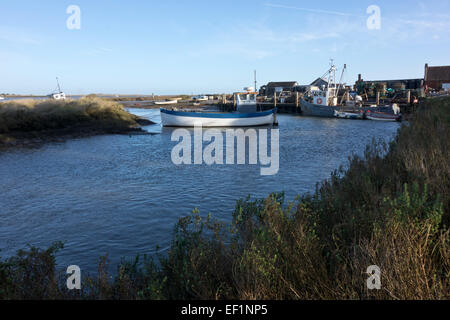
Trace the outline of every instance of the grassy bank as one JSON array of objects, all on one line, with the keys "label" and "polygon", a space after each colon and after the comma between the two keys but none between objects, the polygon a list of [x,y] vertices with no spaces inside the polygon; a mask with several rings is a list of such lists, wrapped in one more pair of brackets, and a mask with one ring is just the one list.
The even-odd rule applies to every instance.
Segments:
[{"label": "grassy bank", "polygon": [[5,147],[30,143],[59,137],[91,135],[105,133],[122,133],[134,130],[139,130],[139,122],[144,121],[125,111],[121,104],[94,97],[86,97],[78,100],[24,100],[4,102],[0,103],[0,147]]},{"label": "grassy bank", "polygon": [[[158,263],[147,257],[120,264],[113,281],[107,273],[107,257],[100,258],[98,277],[83,277],[82,291],[70,292],[65,289],[65,279],[55,271],[54,256],[59,244],[44,251],[32,248],[0,263],[0,298],[39,299],[65,298],[108,299],[450,299],[450,261],[449,200],[450,182],[449,151],[450,99],[426,99],[407,124],[403,125],[394,141],[388,146],[374,143],[368,146],[363,157],[352,157],[347,171],[338,170],[326,181],[319,184],[314,194],[304,196],[292,203],[285,203],[282,194],[275,194],[261,200],[244,199],[237,202],[231,225],[225,225],[210,218],[204,219],[197,213],[181,219],[174,229],[173,242],[167,255],[160,255]],[[367,290],[367,266],[376,265],[381,268],[381,290]]]}]

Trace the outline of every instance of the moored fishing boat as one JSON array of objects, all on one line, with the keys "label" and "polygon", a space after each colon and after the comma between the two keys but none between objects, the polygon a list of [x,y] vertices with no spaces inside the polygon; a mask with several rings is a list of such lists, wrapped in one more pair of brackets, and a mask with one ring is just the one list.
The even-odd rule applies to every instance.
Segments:
[{"label": "moored fishing boat", "polygon": [[383,119],[399,119],[400,109],[396,104],[385,106],[379,106],[375,105],[370,107],[363,107],[362,97],[356,94],[353,98],[347,90],[343,95],[339,96],[341,89],[345,88],[345,83],[341,83],[346,69],[346,65],[344,65],[339,83],[336,82],[336,73],[337,69],[331,60],[331,67],[321,78],[327,85],[322,86],[322,89],[309,91],[306,99],[301,99],[301,110],[302,114],[308,116],[327,117],[331,118],[333,117],[345,119],[364,119],[366,114],[370,112],[391,115],[391,117],[381,115],[372,117],[387,121],[391,121]]},{"label": "moored fishing boat", "polygon": [[[338,94],[340,87],[337,86],[336,81],[336,71],[337,69],[331,60],[331,66],[329,70],[320,78],[327,82],[327,87],[320,90],[315,90],[311,92],[309,98],[313,101],[307,101],[304,99],[301,100],[301,108],[302,114],[309,116],[328,117],[335,117],[335,112],[339,111],[338,102]],[[347,66],[344,65],[344,69],[342,70],[342,76]]]},{"label": "moored fishing boat", "polygon": [[237,109],[235,112],[209,112],[204,110],[192,111],[168,110],[170,109],[160,108],[162,125],[168,127],[192,127],[200,125],[204,127],[243,127],[256,126],[271,125],[276,123],[276,108],[266,111],[257,111],[256,97],[257,93],[252,90],[248,90],[245,92],[234,93]]},{"label": "moored fishing boat", "polygon": [[315,103],[312,103],[302,99],[301,102],[301,110],[302,114],[306,116],[324,117],[333,118],[336,110],[337,112],[338,108],[339,107],[323,105]]}]

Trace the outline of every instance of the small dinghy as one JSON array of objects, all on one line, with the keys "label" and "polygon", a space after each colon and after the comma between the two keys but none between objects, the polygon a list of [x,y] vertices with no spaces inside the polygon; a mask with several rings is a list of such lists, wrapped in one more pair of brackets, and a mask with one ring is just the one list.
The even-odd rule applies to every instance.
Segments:
[{"label": "small dinghy", "polygon": [[382,112],[373,111],[367,110],[366,113],[366,119],[370,120],[381,121],[401,121],[401,114],[394,114]]},{"label": "small dinghy", "polygon": [[345,119],[360,119],[360,120],[364,119],[364,112],[361,110],[360,112],[356,111],[341,111],[335,110],[334,112],[334,116],[338,118]]},{"label": "small dinghy", "polygon": [[160,108],[162,125],[166,127],[193,127],[199,125],[203,127],[242,127],[257,126],[272,125],[277,123],[276,118],[277,108],[266,111],[257,111],[256,97],[257,93],[251,90],[241,93],[235,93],[236,103],[237,108],[236,112],[209,112],[205,110],[197,111],[183,111]]},{"label": "small dinghy", "polygon": [[178,99],[173,99],[175,100],[169,100],[159,101],[155,101],[154,104],[157,105],[165,105],[176,104],[178,103]]}]

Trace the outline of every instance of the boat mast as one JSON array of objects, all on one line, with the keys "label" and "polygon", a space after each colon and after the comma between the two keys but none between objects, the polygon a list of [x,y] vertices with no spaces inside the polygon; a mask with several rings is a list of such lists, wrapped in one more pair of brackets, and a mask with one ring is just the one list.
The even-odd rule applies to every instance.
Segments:
[{"label": "boat mast", "polygon": [[330,92],[332,93],[332,97],[335,97],[336,93],[336,68],[334,64],[334,60],[332,59],[330,59],[331,63],[330,61],[331,66],[329,70],[328,85],[328,90],[329,94]]},{"label": "boat mast", "polygon": [[338,96],[338,93],[341,88],[343,78],[344,74],[344,73],[346,70],[346,64],[344,64],[344,67],[341,74],[341,78],[340,78],[338,90],[337,94]]},{"label": "boat mast", "polygon": [[61,93],[61,91],[59,83],[58,77],[56,77],[58,92],[59,93]]}]

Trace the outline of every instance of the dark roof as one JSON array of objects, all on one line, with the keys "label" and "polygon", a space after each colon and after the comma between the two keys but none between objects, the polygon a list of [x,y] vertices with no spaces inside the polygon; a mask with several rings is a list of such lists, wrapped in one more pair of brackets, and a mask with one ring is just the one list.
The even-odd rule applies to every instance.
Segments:
[{"label": "dark roof", "polygon": [[425,77],[427,81],[433,81],[450,80],[450,66],[438,66],[436,67],[428,67],[426,76]]},{"label": "dark roof", "polygon": [[324,85],[327,86],[328,84],[328,82],[321,78],[318,78],[309,85],[314,86],[322,87],[320,86]]},{"label": "dark roof", "polygon": [[293,87],[297,85],[298,83],[295,81],[290,81],[286,82],[269,82],[267,85],[267,87]]}]

